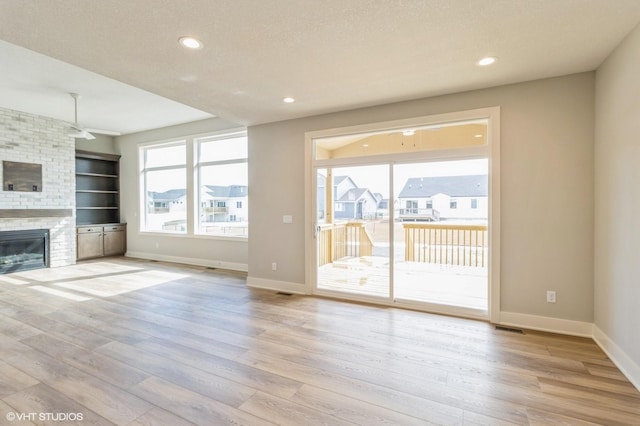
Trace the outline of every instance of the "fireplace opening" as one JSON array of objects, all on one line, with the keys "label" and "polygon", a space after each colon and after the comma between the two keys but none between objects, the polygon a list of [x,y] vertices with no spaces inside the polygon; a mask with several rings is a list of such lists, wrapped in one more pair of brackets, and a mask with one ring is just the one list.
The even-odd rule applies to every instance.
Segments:
[{"label": "fireplace opening", "polygon": [[19,271],[49,267],[49,230],[43,229],[37,229],[35,230],[8,231],[0,232],[0,274],[6,274]]}]

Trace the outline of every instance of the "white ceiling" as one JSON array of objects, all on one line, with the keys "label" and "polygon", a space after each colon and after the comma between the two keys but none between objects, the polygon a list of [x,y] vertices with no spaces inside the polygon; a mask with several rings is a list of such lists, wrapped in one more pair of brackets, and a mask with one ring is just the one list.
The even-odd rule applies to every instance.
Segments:
[{"label": "white ceiling", "polygon": [[22,111],[71,122],[74,122],[74,100],[68,93],[77,93],[81,95],[78,101],[78,121],[87,128],[98,129],[125,134],[208,118],[210,114],[103,76],[15,45],[0,40],[0,107]]},{"label": "white ceiling", "polygon": [[[0,106],[68,120],[73,120],[73,100],[66,94],[71,91],[83,94],[79,104],[79,121],[85,126],[127,133],[215,116],[249,125],[593,70],[597,68],[607,56],[640,21],[640,0],[259,0],[20,0],[0,0],[0,39],[9,43],[0,43]],[[203,50],[187,51],[176,42],[182,35],[194,35],[204,42]],[[491,67],[479,68],[474,62],[486,55],[498,56],[499,61]],[[294,104],[285,104],[280,100],[287,95],[298,99]]]}]

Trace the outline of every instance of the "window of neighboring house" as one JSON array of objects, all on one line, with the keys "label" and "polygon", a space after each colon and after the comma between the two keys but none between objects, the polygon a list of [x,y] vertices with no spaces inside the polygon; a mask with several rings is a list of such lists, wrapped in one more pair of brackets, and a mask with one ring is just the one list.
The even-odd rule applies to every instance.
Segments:
[{"label": "window of neighboring house", "polygon": [[338,202],[336,202],[334,207],[336,212],[344,212],[345,210],[345,208],[344,203]]},{"label": "window of neighboring house", "polygon": [[429,209],[433,209],[433,201],[430,199],[429,198],[426,202],[426,208]]},{"label": "window of neighboring house", "polygon": [[406,214],[417,214],[418,212],[418,201],[414,200],[407,200],[406,203]]},{"label": "window of neighboring house", "polygon": [[242,201],[238,201],[237,203],[236,201],[236,207],[238,208],[242,208]]},{"label": "window of neighboring house", "polygon": [[451,200],[450,203],[450,209],[457,209],[457,200]]},{"label": "window of neighboring house", "polygon": [[477,209],[478,207],[478,200],[476,199],[471,199],[471,208],[473,209]]},{"label": "window of neighboring house", "polygon": [[[245,207],[242,211],[247,212],[248,192],[248,149],[246,132],[243,131],[195,139],[197,191],[199,211],[196,232],[200,234],[246,237],[248,233],[248,218],[245,213],[239,212],[230,213],[228,206],[234,203],[238,207]],[[206,207],[213,198],[223,198],[228,201],[217,201],[214,207]]]},{"label": "window of neighboring house", "polygon": [[144,146],[140,148],[141,184],[141,195],[143,199],[142,206],[149,206],[141,213],[141,231],[148,232],[186,233],[186,204],[183,201],[187,191],[186,172],[186,141],[176,141],[163,144]]}]

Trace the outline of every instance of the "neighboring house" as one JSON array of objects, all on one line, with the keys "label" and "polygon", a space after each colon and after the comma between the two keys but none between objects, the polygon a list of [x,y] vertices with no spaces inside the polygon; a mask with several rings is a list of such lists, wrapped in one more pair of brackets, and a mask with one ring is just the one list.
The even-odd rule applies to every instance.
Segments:
[{"label": "neighboring house", "polygon": [[186,232],[186,222],[183,217],[186,209],[186,189],[172,189],[164,192],[147,192],[147,211],[146,224],[149,229],[167,231]]},{"label": "neighboring house", "polygon": [[350,188],[340,196],[337,199],[334,205],[334,217],[337,219],[361,219],[374,217],[376,215],[378,200],[370,190],[365,188]]},{"label": "neighboring house", "polygon": [[488,175],[470,175],[468,176],[455,176],[433,177],[409,178],[398,196],[399,204],[399,219],[405,221],[432,221],[452,219],[486,219],[488,215]]},{"label": "neighboring house", "polygon": [[201,207],[201,219],[206,222],[248,222],[248,187],[244,185],[216,186],[211,185],[203,185],[200,199]]},{"label": "neighboring house", "polygon": [[147,210],[149,214],[154,214],[169,213],[183,211],[186,209],[186,189],[172,189],[164,192],[148,192],[147,197]]},{"label": "neighboring house", "polygon": [[[379,203],[382,199],[382,195],[378,193],[375,194],[367,188],[359,188],[352,178],[348,176],[335,176],[333,180],[334,215],[334,219],[361,219],[375,217],[377,213]],[[324,218],[325,206],[325,193],[326,177],[319,175],[318,178],[317,205],[319,218]]]},{"label": "neighboring house", "polygon": [[377,216],[380,218],[384,219],[388,219],[389,215],[389,199],[380,197],[380,202],[379,200],[378,205]]},{"label": "neighboring house", "polygon": [[[248,222],[248,187],[244,185],[216,186],[209,185],[203,185],[200,200],[201,206],[200,213],[202,222]],[[186,221],[183,216],[186,209],[186,189],[172,189],[164,192],[149,192],[147,202],[148,215],[147,220],[150,229],[161,229],[165,231],[186,231]]]}]

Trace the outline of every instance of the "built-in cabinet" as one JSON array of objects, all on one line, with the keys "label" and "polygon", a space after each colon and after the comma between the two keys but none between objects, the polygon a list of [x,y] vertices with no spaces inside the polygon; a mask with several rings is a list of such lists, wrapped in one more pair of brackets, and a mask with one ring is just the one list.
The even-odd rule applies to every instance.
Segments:
[{"label": "built-in cabinet", "polygon": [[77,236],[77,259],[83,259],[124,254],[126,250],[126,225],[120,223],[119,193],[119,160],[121,156],[83,151],[76,151],[76,214]]},{"label": "built-in cabinet", "polygon": [[77,260],[107,256],[120,255],[126,252],[126,224],[114,224],[116,225],[80,226],[77,227]]}]

